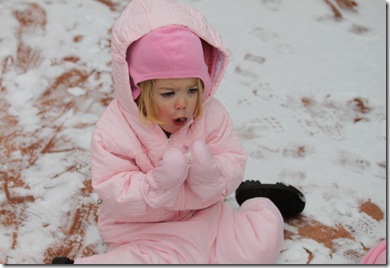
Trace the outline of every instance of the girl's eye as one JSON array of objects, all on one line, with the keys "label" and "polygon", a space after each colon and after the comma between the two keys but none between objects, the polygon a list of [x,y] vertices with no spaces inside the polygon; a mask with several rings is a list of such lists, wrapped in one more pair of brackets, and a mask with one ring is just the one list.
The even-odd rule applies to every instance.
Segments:
[{"label": "girl's eye", "polygon": [[188,91],[189,94],[194,94],[198,92],[198,88],[190,88]]},{"label": "girl's eye", "polygon": [[165,98],[173,96],[175,94],[172,90],[172,92],[167,92],[159,94],[163,97],[167,97]]}]

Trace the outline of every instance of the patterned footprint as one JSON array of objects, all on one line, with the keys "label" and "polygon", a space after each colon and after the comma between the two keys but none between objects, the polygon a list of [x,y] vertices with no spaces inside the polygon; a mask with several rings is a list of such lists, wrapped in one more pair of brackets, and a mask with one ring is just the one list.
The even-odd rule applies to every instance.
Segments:
[{"label": "patterned footprint", "polygon": [[260,150],[262,149],[256,149],[254,150],[252,149],[248,151],[249,156],[256,159],[265,159],[266,157],[262,151]]},{"label": "patterned footprint", "polygon": [[250,148],[248,148],[248,152],[250,156],[256,159],[267,159],[272,155],[279,154],[281,150],[278,148],[277,147],[273,148],[272,147],[267,145],[260,144],[258,145],[250,146]]},{"label": "patterned footprint", "polygon": [[238,105],[245,106],[250,106],[251,104],[251,103],[248,99],[244,98],[245,99],[239,99],[237,102]]},{"label": "patterned footprint", "polygon": [[285,54],[290,54],[294,52],[295,52],[295,50],[292,45],[288,44],[287,44],[279,43],[281,44],[277,44],[274,48],[278,53]]},{"label": "patterned footprint", "polygon": [[265,57],[259,56],[251,53],[247,53],[244,57],[244,60],[258,64],[262,64],[265,63],[266,60]]},{"label": "patterned footprint", "polygon": [[282,3],[282,1],[280,0],[262,0],[262,4],[268,9],[274,11],[278,11]]},{"label": "patterned footprint", "polygon": [[346,227],[350,232],[355,234],[356,238],[357,237],[367,238],[365,239],[373,238],[377,236],[376,230],[380,229],[379,226],[378,222],[368,215],[364,213],[360,213],[360,215],[356,222],[355,220],[353,225],[346,225]]},{"label": "patterned footprint", "polygon": [[308,112],[312,118],[317,127],[327,136],[332,139],[337,140],[344,140],[344,130],[342,125],[338,121],[337,117],[332,110],[328,109],[323,105],[315,103],[306,107]]},{"label": "patterned footprint", "polygon": [[249,140],[270,135],[277,133],[281,133],[285,131],[283,126],[282,125],[276,118],[272,117],[263,117],[265,118],[258,119],[254,119],[249,122],[249,127],[247,122],[243,127],[238,128],[238,132],[241,138]]},{"label": "patterned footprint", "polygon": [[302,158],[306,157],[306,156],[314,153],[315,151],[315,150],[314,146],[303,144],[292,144],[292,145],[284,149],[283,150],[283,155],[289,157],[298,158]]},{"label": "patterned footprint", "polygon": [[34,225],[35,227],[40,228],[49,226],[51,224],[53,215],[51,215],[50,210],[42,206],[37,202],[35,202],[30,204],[28,208],[26,210],[24,222],[25,225],[30,226]]},{"label": "patterned footprint", "polygon": [[307,117],[307,115],[299,113],[297,113],[292,115],[295,119],[299,126],[310,136],[317,136],[320,132],[320,131],[315,123]]},{"label": "patterned footprint", "polygon": [[348,239],[336,239],[334,240],[333,241],[333,252],[337,254],[345,257],[353,263],[359,263],[362,259],[366,253],[366,251],[362,244],[354,240]]},{"label": "patterned footprint", "polygon": [[284,169],[277,175],[277,180],[281,182],[283,182],[290,181],[288,182],[297,181],[301,181],[305,179],[306,177],[307,176],[305,171],[301,171]]},{"label": "patterned footprint", "polygon": [[255,86],[252,92],[254,96],[258,97],[265,100],[269,100],[269,99],[274,97],[275,96],[269,84],[270,83],[264,82],[266,83],[261,83]]},{"label": "patterned footprint", "polygon": [[36,3],[32,3],[28,5],[27,5],[26,9],[22,10],[18,10],[13,13],[15,17],[18,21],[20,25],[18,34],[19,36],[17,37],[21,38],[21,35],[25,32],[35,32],[40,29],[45,30],[47,22],[47,17],[46,12],[41,6]]},{"label": "patterned footprint", "polygon": [[42,61],[41,51],[38,49],[31,48],[30,46],[21,42],[18,45],[16,60],[15,64],[17,68],[18,68],[23,71],[21,72],[26,72],[31,69],[38,68]]},{"label": "patterned footprint", "polygon": [[370,168],[371,165],[369,161],[359,156],[349,152],[343,151],[339,151],[338,154],[337,162],[347,169],[352,171],[356,173],[363,173],[366,169]]},{"label": "patterned footprint", "polygon": [[[273,45],[273,49],[277,52],[283,54],[289,54],[295,52],[295,50],[293,46],[283,41],[280,36],[276,32],[272,32],[260,27],[258,27],[253,29],[250,33],[263,42],[271,42],[271,45]],[[264,61],[265,63],[265,58],[261,57],[262,64]]]},{"label": "patterned footprint", "polygon": [[285,131],[284,128],[280,122],[280,121],[273,117],[266,117],[262,119],[264,120],[259,120],[260,126],[263,130],[267,130],[274,133],[281,133]]},{"label": "patterned footprint", "polygon": [[258,28],[255,28],[249,33],[252,34],[257,38],[264,42],[270,41],[272,40],[276,40],[280,38],[278,34],[274,32],[271,32],[261,27],[256,27]]},{"label": "patterned footprint", "polygon": [[243,68],[243,67],[238,65],[238,66],[235,67],[235,73],[239,75],[240,79],[240,82],[245,85],[248,86],[251,84],[251,81],[256,81],[258,80],[258,76],[254,71],[253,73],[252,68]]}]

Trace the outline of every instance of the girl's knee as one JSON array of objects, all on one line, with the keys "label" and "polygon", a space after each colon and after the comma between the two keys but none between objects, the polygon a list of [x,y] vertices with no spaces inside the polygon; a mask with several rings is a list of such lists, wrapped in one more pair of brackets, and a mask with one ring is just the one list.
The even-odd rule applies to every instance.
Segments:
[{"label": "girl's knee", "polygon": [[259,221],[263,222],[263,221],[272,223],[281,228],[276,229],[283,229],[284,221],[282,216],[280,212],[273,202],[267,198],[259,198],[255,198],[248,200],[242,204],[240,208],[239,213],[243,215],[247,218],[251,218],[256,219],[257,217]]},{"label": "girl's knee", "polygon": [[[217,252],[219,252],[218,260],[224,260],[228,263],[241,264],[270,264],[275,262],[280,253],[284,237],[284,224],[283,219],[279,211],[276,207],[269,199],[263,198],[255,198],[244,202],[239,210],[232,213],[232,218],[225,218],[226,221],[220,223],[221,229],[218,235]],[[226,222],[230,220],[230,224]]]},{"label": "girl's knee", "polygon": [[[252,230],[250,231],[244,232],[246,235],[242,242],[248,244],[246,257],[248,262],[253,263],[274,263],[279,255],[281,250],[284,239],[284,224],[282,215],[275,205],[267,198],[253,198],[255,199],[248,200],[241,206],[240,213],[245,219],[241,219],[246,222],[248,226],[247,226],[246,230]],[[244,242],[248,240],[252,242]]]}]

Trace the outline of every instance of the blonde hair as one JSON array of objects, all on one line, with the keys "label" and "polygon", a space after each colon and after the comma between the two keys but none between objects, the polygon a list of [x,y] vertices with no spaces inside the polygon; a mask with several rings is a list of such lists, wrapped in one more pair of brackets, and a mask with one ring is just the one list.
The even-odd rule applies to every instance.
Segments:
[{"label": "blonde hair", "polygon": [[[156,123],[160,125],[164,123],[157,119],[157,112],[158,108],[153,96],[153,89],[155,85],[155,80],[146,80],[148,81],[143,81],[138,84],[141,90],[139,97],[135,100],[138,106],[140,119],[144,122],[150,121]],[[194,119],[198,118],[202,114],[203,108],[203,100],[202,95],[203,97],[204,86],[202,80],[198,78],[197,83],[198,92],[197,101],[194,113]]]}]

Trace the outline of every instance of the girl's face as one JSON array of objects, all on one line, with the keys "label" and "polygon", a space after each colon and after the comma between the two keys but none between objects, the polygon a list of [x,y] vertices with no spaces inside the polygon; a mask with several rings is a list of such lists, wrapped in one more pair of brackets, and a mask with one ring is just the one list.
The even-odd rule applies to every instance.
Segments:
[{"label": "girl's face", "polygon": [[153,98],[157,106],[157,119],[164,123],[160,125],[164,131],[171,133],[175,133],[185,125],[192,117],[195,111],[198,95],[198,78],[182,78],[180,79],[156,79],[153,88]]}]

